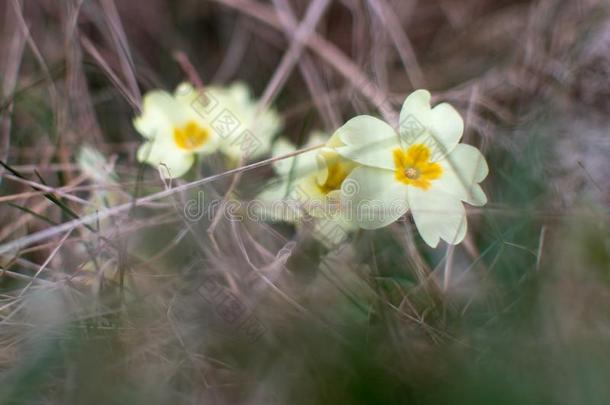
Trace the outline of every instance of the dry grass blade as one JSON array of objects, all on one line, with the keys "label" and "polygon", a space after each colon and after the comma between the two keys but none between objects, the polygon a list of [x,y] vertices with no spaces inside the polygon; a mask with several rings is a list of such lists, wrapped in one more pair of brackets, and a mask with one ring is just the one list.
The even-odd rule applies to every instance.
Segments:
[{"label": "dry grass blade", "polygon": [[[26,38],[22,30],[17,27],[17,22],[10,7],[6,6],[8,9],[4,17],[6,22],[4,25],[5,37],[10,39],[9,44],[3,44],[2,51],[4,63],[0,66],[3,78],[2,93],[2,105],[4,105],[6,100],[11,100],[16,87],[18,75],[24,50]],[[8,161],[8,155],[11,144],[11,116],[13,109],[13,104],[11,101],[4,110],[0,110],[0,149],[2,152],[0,155],[0,160],[4,161]],[[0,168],[0,185],[2,182],[2,174],[5,168]]]},{"label": "dry grass blade", "polygon": [[[390,102],[389,96],[382,91],[364,75],[360,69],[343,53],[336,47],[315,33],[308,37],[306,44],[309,47],[353,85],[355,90],[359,92],[378,108],[385,120],[392,123],[397,123],[397,115]],[[281,24],[273,11],[269,8],[259,3],[247,0],[213,0],[231,7],[237,10],[268,24],[277,29],[281,29]]]},{"label": "dry grass blade", "polygon": [[314,0],[310,5],[303,21],[298,27],[292,36],[292,42],[266,88],[261,98],[260,105],[261,110],[267,108],[287,80],[303,50],[305,44],[314,31],[317,24],[322,17],[324,12],[330,3],[330,0]]},{"label": "dry grass blade", "polygon": [[[325,94],[324,84],[313,60],[307,52],[304,52],[299,61],[299,67],[304,78],[314,103],[319,113],[329,128],[336,128],[340,126],[339,116],[329,99]],[[275,7],[279,10],[278,17],[288,38],[292,38],[295,34],[292,27],[297,27],[298,23],[291,7],[287,0],[274,0]]]},{"label": "dry grass blade", "polygon": [[111,81],[120,91],[128,102],[130,103],[135,111],[140,111],[140,100],[134,96],[130,90],[119,78],[106,62],[93,43],[85,36],[81,34],[81,43],[85,50],[92,56],[102,69],[108,76]]},{"label": "dry grass blade", "polygon": [[57,244],[51,253],[43,263],[26,286],[22,289],[18,296],[21,297],[25,295],[28,290],[38,277],[45,269],[51,261],[57,254],[61,248],[72,232],[72,229],[65,234]]},{"label": "dry grass blade", "polygon": [[123,74],[127,81],[130,91],[131,98],[139,105],[141,104],[141,96],[136,78],[134,62],[130,52],[128,43],[119,14],[115,5],[114,0],[100,0],[105,14],[106,19],[110,28],[111,35],[118,54]]},{"label": "dry grass blade", "polygon": [[389,34],[394,42],[412,86],[414,89],[425,88],[425,82],[424,75],[420,67],[412,45],[395,14],[389,7],[385,0],[369,0],[371,6],[381,19]]},{"label": "dry grass blade", "polygon": [[144,197],[136,199],[132,202],[109,208],[90,215],[84,216],[79,219],[70,221],[55,227],[40,231],[2,245],[0,245],[0,255],[16,250],[21,249],[33,243],[40,242],[79,226],[89,226],[96,222],[125,212],[137,207],[169,197],[181,192],[198,187],[241,172],[252,170],[272,164],[274,162],[289,158],[303,153],[321,148],[323,145],[317,145],[307,148],[303,148],[295,152],[249,164],[245,166],[230,170],[198,180],[172,188]]}]

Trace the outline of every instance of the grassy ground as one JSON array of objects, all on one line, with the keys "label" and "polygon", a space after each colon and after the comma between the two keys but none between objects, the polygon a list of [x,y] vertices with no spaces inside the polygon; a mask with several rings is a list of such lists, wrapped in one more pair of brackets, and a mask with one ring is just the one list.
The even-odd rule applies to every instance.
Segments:
[{"label": "grassy ground", "polygon": [[[610,4],[604,0],[463,0],[339,0],[329,1],[273,0],[5,1],[0,4],[0,74],[3,92],[0,105],[0,402],[13,403],[399,404],[441,404],[606,404],[610,395],[610,159]],[[364,113],[392,118],[412,89],[430,88],[435,102],[448,101],[460,111],[466,122],[465,141],[482,149],[491,169],[483,185],[490,203],[482,208],[469,208],[469,235],[459,247],[430,249],[421,240],[409,217],[381,230],[355,232],[346,243],[330,248],[316,240],[308,228],[246,220],[236,221],[188,218],[183,207],[199,199],[200,191],[219,200],[230,190],[245,201],[254,197],[274,176],[268,165],[237,170],[240,176],[216,176],[230,169],[219,155],[204,159],[187,177],[166,185],[155,170],[137,162],[134,155],[142,139],[131,125],[146,91],[158,88],[170,90],[185,79],[205,85],[243,81],[280,111],[285,124],[281,135],[300,145],[312,129],[331,133],[350,117]],[[316,10],[320,14],[315,30],[300,43],[296,38],[300,20]]]}]

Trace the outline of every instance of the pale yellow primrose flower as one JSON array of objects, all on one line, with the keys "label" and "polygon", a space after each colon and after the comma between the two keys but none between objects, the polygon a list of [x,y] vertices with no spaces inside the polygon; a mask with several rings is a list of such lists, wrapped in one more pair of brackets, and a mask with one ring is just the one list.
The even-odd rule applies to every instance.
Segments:
[{"label": "pale yellow primrose flower", "polygon": [[[458,244],[464,239],[467,228],[465,211],[462,201],[475,206],[483,206],[488,201],[479,184],[488,175],[488,167],[484,157],[476,147],[459,143],[464,129],[463,119],[450,104],[443,103],[431,108],[429,91],[417,90],[407,97],[401,110],[399,135],[388,123],[369,116],[359,116],[352,119],[335,133],[345,145],[336,149],[341,155],[363,165],[352,171],[343,185],[342,196],[345,205],[349,206],[353,221],[365,229],[381,228],[397,220],[410,209],[419,233],[428,245],[435,248],[441,238],[450,244]],[[358,190],[353,190],[355,184]]]},{"label": "pale yellow primrose flower", "polygon": [[220,149],[230,160],[235,165],[241,160],[250,160],[262,156],[270,151],[273,138],[277,132],[281,129],[282,123],[280,116],[274,109],[270,108],[259,111],[258,101],[252,97],[251,92],[245,84],[237,82],[228,87],[210,86],[205,88],[205,97],[209,99],[210,107],[209,114],[221,138]]},{"label": "pale yellow primrose flower", "polygon": [[166,92],[157,90],[149,92],[144,98],[142,114],[134,120],[134,126],[147,140],[139,149],[137,155],[138,160],[158,167],[165,178],[180,177],[190,169],[195,160],[195,155],[205,155],[219,150],[227,156],[232,166],[243,160],[255,158],[269,152],[272,139],[281,126],[281,120],[278,114],[271,109],[259,113],[257,102],[253,100],[246,85],[241,83],[236,83],[228,87],[210,86],[202,90],[198,90],[188,83],[182,83],[172,95]]},{"label": "pale yellow primrose flower", "polygon": [[[316,145],[325,144],[323,147],[275,162],[274,169],[281,179],[279,183],[271,186],[257,197],[262,201],[271,203],[270,215],[273,219],[296,223],[304,219],[303,210],[315,220],[313,229],[315,237],[330,244],[340,243],[345,237],[346,233],[358,227],[348,221],[340,205],[341,201],[341,187],[344,181],[357,164],[340,156],[334,148],[344,146],[336,135],[329,139],[327,135],[320,132],[314,132],[310,137],[304,148],[312,147]],[[273,146],[272,156],[282,156],[296,151],[296,146],[284,139],[279,139]],[[273,204],[280,202],[279,207]]]},{"label": "pale yellow primrose flower", "polygon": [[[279,177],[258,196],[261,200],[268,203],[280,202],[293,197],[294,191],[299,185],[304,178],[316,172],[317,168],[317,161],[316,156],[320,150],[311,150],[291,157],[278,160],[273,163],[274,170]],[[275,158],[293,153],[298,149],[293,143],[283,138],[279,138],[274,143],[271,150],[271,155]],[[303,148],[309,148],[323,144],[328,140],[328,136],[319,132],[315,132],[310,135],[308,140],[303,146]],[[294,222],[294,218],[289,221]]]},{"label": "pale yellow primrose flower", "polygon": [[147,141],[137,150],[137,161],[148,163],[158,168],[164,178],[175,178],[183,176],[191,167],[195,160],[195,154],[207,154],[215,152],[218,148],[221,140],[217,133],[213,130],[211,121],[198,112],[192,105],[197,99],[197,92],[188,84],[183,84],[178,87],[173,95],[165,91],[155,90],[146,94],[143,101],[142,114],[134,119],[133,124],[136,129]]}]

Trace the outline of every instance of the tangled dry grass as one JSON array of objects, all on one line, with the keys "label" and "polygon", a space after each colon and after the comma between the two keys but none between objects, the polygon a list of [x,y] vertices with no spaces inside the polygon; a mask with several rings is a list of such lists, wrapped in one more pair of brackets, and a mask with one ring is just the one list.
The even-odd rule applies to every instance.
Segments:
[{"label": "tangled dry grass", "polygon": [[[436,0],[263,0],[30,1],[8,0],[1,3],[0,209],[0,398],[5,403],[483,403],[605,404],[610,396],[607,381],[610,374],[610,238],[608,216],[610,197],[610,6],[606,0]],[[252,199],[273,177],[268,163],[245,165],[228,173],[222,159],[214,155],[189,178],[168,183],[160,179],[157,172],[136,162],[135,152],[141,139],[130,123],[141,107],[142,93],[153,88],[171,89],[181,81],[221,84],[239,79],[248,83],[267,105],[276,105],[285,121],[283,135],[302,145],[306,133],[315,129],[331,133],[354,114],[367,113],[395,120],[402,100],[415,88],[430,88],[436,101],[450,101],[466,119],[465,141],[481,148],[490,163],[491,175],[483,184],[491,204],[469,211],[470,230],[465,243],[455,248],[429,249],[419,241],[408,218],[380,231],[360,231],[346,243],[330,248],[316,241],[309,230],[287,225],[200,217],[194,222],[183,209],[203,191],[206,198],[221,200],[229,193]]]}]

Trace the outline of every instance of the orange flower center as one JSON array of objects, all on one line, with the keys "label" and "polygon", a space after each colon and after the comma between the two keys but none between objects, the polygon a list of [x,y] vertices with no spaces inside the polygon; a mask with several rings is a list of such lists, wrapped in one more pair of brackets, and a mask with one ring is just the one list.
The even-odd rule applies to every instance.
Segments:
[{"label": "orange flower center", "polygon": [[181,149],[188,151],[192,151],[202,146],[208,139],[210,135],[209,129],[205,128],[201,128],[198,124],[193,121],[188,121],[183,127],[174,129],[173,136],[175,144]]},{"label": "orange flower center", "polygon": [[399,147],[393,151],[393,159],[395,167],[395,178],[399,181],[405,184],[427,190],[431,186],[431,181],[440,178],[443,171],[441,166],[437,163],[430,162],[430,151],[427,146],[420,144],[416,144],[411,146],[405,151]]}]

